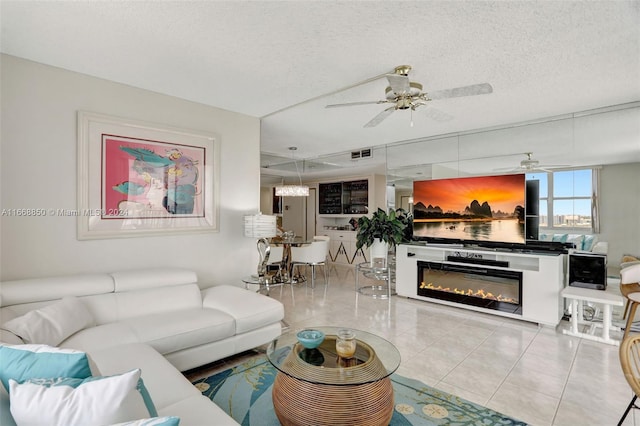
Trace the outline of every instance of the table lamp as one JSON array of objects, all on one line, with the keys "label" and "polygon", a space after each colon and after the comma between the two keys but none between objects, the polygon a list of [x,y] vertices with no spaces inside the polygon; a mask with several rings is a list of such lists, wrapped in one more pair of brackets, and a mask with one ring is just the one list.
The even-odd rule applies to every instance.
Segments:
[{"label": "table lamp", "polygon": [[244,233],[245,237],[258,238],[257,243],[257,248],[260,256],[257,271],[258,278],[263,279],[266,272],[268,260],[270,252],[270,246],[267,238],[273,237],[277,235],[276,216],[270,215],[254,214],[256,215],[244,215]]}]

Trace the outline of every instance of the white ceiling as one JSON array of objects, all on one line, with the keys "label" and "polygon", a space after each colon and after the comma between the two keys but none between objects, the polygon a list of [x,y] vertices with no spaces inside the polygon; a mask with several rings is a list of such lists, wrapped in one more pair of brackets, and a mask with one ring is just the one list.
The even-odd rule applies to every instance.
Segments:
[{"label": "white ceiling", "polygon": [[[297,146],[296,159],[310,159],[364,148],[494,127],[640,101],[640,1],[630,1],[285,1],[1,1],[1,49],[3,53],[262,118],[261,148],[265,165],[283,161],[268,156],[292,158],[288,146]],[[573,146],[571,153],[558,148],[559,141],[517,143],[491,150],[492,140],[482,140],[485,149],[474,148],[475,158],[491,156],[505,160],[490,166],[516,165],[529,150],[546,163],[578,166],[640,160],[638,133],[632,132],[619,140],[616,150],[599,141],[582,148]],[[434,101],[413,113],[413,128],[409,111],[397,111],[375,128],[362,128],[365,123],[389,105],[370,105],[325,109],[326,104],[384,99],[387,82],[382,76],[402,64],[412,65],[411,80],[423,83],[425,92],[487,82],[493,86],[493,94]],[[453,118],[440,121],[430,106]],[[339,90],[376,77],[373,81],[343,91]]]}]

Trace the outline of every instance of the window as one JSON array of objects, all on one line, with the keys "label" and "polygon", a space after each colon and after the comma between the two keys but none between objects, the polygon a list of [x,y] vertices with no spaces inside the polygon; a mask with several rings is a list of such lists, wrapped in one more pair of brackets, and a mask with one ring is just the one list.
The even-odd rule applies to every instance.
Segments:
[{"label": "window", "polygon": [[591,230],[593,226],[592,203],[594,191],[593,184],[594,171],[590,169],[578,169],[580,170],[561,171],[546,173],[530,173],[526,175],[527,180],[540,180],[539,226],[546,228],[561,228],[586,229]]}]

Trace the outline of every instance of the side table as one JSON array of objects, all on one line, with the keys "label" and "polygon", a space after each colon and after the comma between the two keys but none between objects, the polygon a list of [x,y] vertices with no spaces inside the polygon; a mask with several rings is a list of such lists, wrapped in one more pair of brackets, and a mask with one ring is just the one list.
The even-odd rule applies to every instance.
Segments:
[{"label": "side table", "polygon": [[[395,294],[392,290],[392,269],[389,267],[383,267],[373,266],[368,262],[364,262],[356,265],[355,272],[355,290],[361,294],[375,298],[386,299],[390,299],[393,294]],[[368,278],[379,281],[386,281],[386,285],[371,285],[359,286],[359,275],[362,274]]]},{"label": "side table", "polygon": [[264,279],[262,281],[256,276],[252,275],[243,277],[242,280],[245,284],[245,288],[248,289],[248,285],[258,285],[259,287],[256,292],[266,291],[266,295],[269,296],[269,292],[271,287],[282,286],[289,283],[282,282],[278,282],[273,280],[273,276],[269,275],[265,275]]},{"label": "side table", "polygon": [[[610,330],[619,331],[619,328],[612,326],[612,306],[623,306],[624,302],[623,298],[619,295],[607,293],[606,291],[589,289],[576,287],[566,287],[561,291],[562,296],[570,301],[572,309],[571,314],[571,326],[570,330],[563,330],[563,334],[574,336],[618,346],[620,345],[620,340],[614,339],[610,337]],[[585,323],[582,314],[583,302],[598,303],[604,305],[602,324],[596,323],[592,323],[588,333],[578,331],[578,325]],[[600,326],[602,329],[602,336],[596,336],[594,330]]]}]

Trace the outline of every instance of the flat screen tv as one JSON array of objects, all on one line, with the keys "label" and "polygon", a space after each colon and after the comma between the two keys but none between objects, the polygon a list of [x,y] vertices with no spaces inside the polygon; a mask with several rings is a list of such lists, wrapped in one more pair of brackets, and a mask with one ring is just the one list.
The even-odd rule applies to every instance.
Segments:
[{"label": "flat screen tv", "polygon": [[504,175],[442,179],[419,181],[413,181],[413,239],[431,242],[474,244],[491,246],[510,245],[523,245],[526,241],[525,224],[526,186],[524,174]]}]

